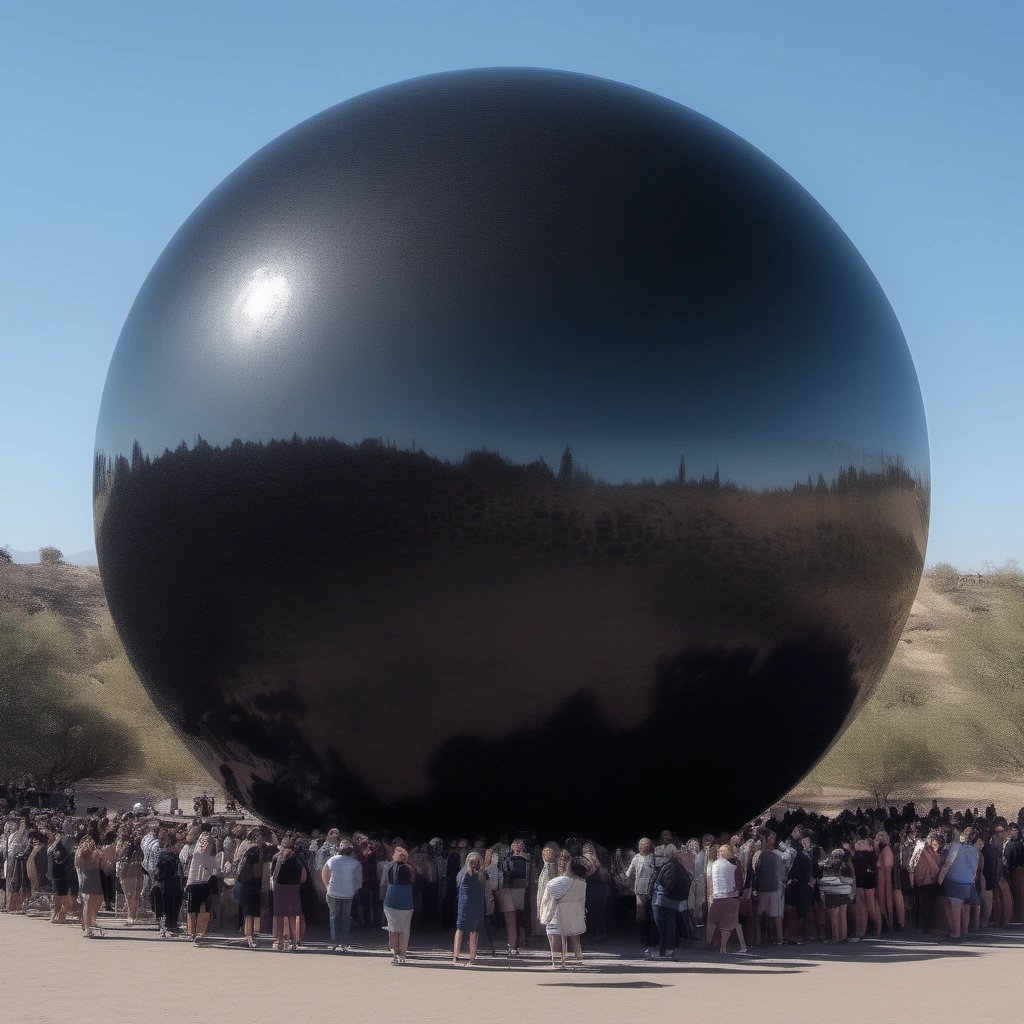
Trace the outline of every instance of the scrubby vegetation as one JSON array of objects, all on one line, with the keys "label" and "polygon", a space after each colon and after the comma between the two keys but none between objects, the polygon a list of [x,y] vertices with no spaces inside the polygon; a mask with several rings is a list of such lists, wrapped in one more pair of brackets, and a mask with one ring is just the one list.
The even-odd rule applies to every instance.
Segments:
[{"label": "scrubby vegetation", "polygon": [[[944,562],[927,571],[919,596],[929,590],[945,598],[948,621],[911,622],[875,693],[809,779],[809,786],[835,785],[854,788],[883,802],[912,795],[925,783],[982,771],[1003,778],[1024,775],[1024,574],[1013,561],[968,577]],[[935,636],[930,671],[915,665],[906,653],[913,640],[930,633]]]},{"label": "scrubby vegetation", "polygon": [[59,565],[60,574],[46,573],[45,585],[40,583],[40,569],[0,562],[0,703],[3,734],[0,744],[0,776],[30,774],[41,788],[59,789],[85,779],[114,775],[135,775],[144,780],[151,791],[160,794],[172,792],[177,782],[206,777],[153,705],[131,667],[105,611],[97,575],[91,570]]}]

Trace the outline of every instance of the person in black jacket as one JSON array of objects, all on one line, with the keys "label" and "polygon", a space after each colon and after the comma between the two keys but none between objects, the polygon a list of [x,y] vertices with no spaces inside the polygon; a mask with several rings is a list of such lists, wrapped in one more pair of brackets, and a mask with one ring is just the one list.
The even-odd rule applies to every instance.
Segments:
[{"label": "person in black jacket", "polygon": [[677,852],[675,856],[664,864],[659,870],[655,880],[652,902],[658,931],[659,957],[675,959],[678,929],[677,917],[685,908],[692,880],[689,873],[681,861],[681,854]]}]

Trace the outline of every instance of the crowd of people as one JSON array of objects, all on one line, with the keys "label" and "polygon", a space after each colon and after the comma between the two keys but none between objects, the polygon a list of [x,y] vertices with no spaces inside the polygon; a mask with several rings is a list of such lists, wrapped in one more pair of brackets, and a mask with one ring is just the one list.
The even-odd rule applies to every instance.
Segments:
[{"label": "crowd of people", "polygon": [[147,812],[79,816],[26,806],[7,813],[0,842],[0,882],[6,913],[44,909],[53,925],[77,922],[85,938],[100,938],[110,913],[123,913],[125,927],[156,926],[161,936],[203,944],[213,930],[253,949],[268,939],[279,952],[300,950],[308,933],[326,926],[329,950],[349,953],[353,929],[386,933],[394,965],[406,963],[412,927],[452,933],[452,964],[474,964],[484,939],[513,957],[539,943],[557,969],[583,960],[582,942],[600,945],[614,932],[648,959],[675,959],[682,948],[745,956],[752,946],[854,942],[888,933],[921,933],[959,944],[976,930],[1024,922],[1024,808],[1010,821],[991,807],[954,813],[935,804],[923,816],[908,803],[904,808],[846,811],[832,819],[799,810],[753,822],[738,833],[681,840],[669,830],[614,851],[580,837],[542,844],[529,835],[416,842],[383,835],[345,834],[336,828],[305,835],[198,817],[191,822],[163,820]]}]

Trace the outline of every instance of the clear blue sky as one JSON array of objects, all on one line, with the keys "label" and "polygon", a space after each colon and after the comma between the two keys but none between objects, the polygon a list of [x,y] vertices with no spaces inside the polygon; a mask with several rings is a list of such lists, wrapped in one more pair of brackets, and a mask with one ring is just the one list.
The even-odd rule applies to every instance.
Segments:
[{"label": "clear blue sky", "polygon": [[68,554],[92,547],[91,470],[96,418],[108,361],[137,289],[176,228],[215,185],[255,150],[308,115],[365,90],[416,75],[461,67],[520,65],[562,68],[621,80],[689,105],[743,136],[786,169],[833,215],[872,267],[899,317],[915,360],[929,420],[934,501],[928,562],[951,561],[967,569],[1024,556],[1022,445],[1024,438],[1024,198],[1024,63],[1020,58],[1024,7],[1017,4],[861,3],[534,2],[320,3],[8,4],[0,16],[0,364],[2,368],[0,542],[22,550],[54,543]]}]

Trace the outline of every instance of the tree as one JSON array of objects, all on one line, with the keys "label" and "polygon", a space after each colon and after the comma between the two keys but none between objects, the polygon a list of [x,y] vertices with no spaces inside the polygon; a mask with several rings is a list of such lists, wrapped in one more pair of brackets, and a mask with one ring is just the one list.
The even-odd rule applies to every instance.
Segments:
[{"label": "tree", "polygon": [[9,549],[5,546],[0,547],[0,563],[9,564],[13,562],[12,556]]},{"label": "tree", "polygon": [[853,779],[876,801],[876,806],[887,807],[894,795],[910,799],[917,796],[919,788],[935,779],[942,773],[943,764],[939,755],[923,738],[904,734],[895,742],[888,746],[876,764],[864,766],[858,778]]},{"label": "tree", "polygon": [[679,460],[678,475],[677,479],[679,484],[684,485],[686,482],[686,469],[685,456],[681,453]]},{"label": "tree", "polygon": [[45,546],[39,549],[39,555],[41,564],[48,565],[60,565],[63,561],[63,554],[61,550],[53,546]]},{"label": "tree", "polygon": [[574,468],[573,457],[569,446],[567,445],[561,457],[558,475],[558,479],[560,483],[572,483],[574,475]]},{"label": "tree", "polygon": [[948,593],[959,589],[961,582],[961,574],[955,567],[948,563],[942,562],[933,566],[926,574],[934,589],[940,593]]},{"label": "tree", "polygon": [[134,771],[140,766],[140,751],[132,732],[120,726],[105,712],[81,698],[82,656],[76,651],[72,639],[56,617],[46,612],[31,614],[6,607],[0,613],[0,705],[3,709],[4,741],[0,746],[0,774],[28,773],[48,788],[61,788],[91,776]]}]

